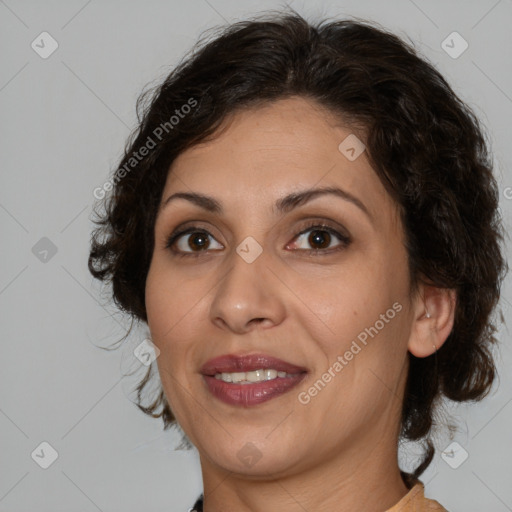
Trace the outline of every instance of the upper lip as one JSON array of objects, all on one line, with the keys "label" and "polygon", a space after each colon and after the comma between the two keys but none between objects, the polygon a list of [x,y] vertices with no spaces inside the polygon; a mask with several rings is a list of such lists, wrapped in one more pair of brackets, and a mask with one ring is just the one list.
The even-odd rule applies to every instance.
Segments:
[{"label": "upper lip", "polygon": [[227,354],[208,360],[201,368],[200,373],[204,375],[212,376],[219,373],[245,372],[269,368],[288,373],[293,374],[303,373],[307,371],[306,369],[274,357],[263,354],[251,354],[243,355]]}]

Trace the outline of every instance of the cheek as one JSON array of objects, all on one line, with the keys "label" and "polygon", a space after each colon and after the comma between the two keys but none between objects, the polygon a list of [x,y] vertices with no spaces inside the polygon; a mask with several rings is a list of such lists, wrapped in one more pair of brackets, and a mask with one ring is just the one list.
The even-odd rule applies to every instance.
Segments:
[{"label": "cheek", "polygon": [[367,265],[362,260],[349,266],[341,267],[335,272],[331,272],[323,277],[318,276],[313,280],[303,280],[297,292],[298,298],[308,298],[302,301],[307,317],[324,333],[334,344],[339,343],[340,338],[345,340],[356,336],[361,330],[372,325],[399,299],[401,295],[397,279],[388,279],[389,273],[384,266],[380,265],[376,262],[372,265]]},{"label": "cheek", "polygon": [[184,279],[182,275],[157,263],[150,268],[146,282],[145,298],[148,323],[152,339],[161,351],[170,355],[177,355],[203,336],[205,327],[204,319],[208,317],[207,306],[208,297],[206,292],[210,287],[205,287],[203,281],[196,279]]},{"label": "cheek", "polygon": [[[313,286],[303,286],[303,294],[308,297],[307,306],[298,317],[304,322],[311,338],[315,340],[323,354],[321,362],[315,370],[321,374],[338,362],[337,369],[332,369],[339,378],[335,379],[336,383],[331,387],[332,392],[340,386],[353,386],[362,393],[368,393],[370,403],[374,403],[371,394],[375,393],[382,398],[380,394],[384,382],[392,388],[396,377],[400,374],[400,367],[403,363],[408,332],[407,305],[406,301],[408,281],[406,271],[398,265],[399,270],[381,258],[376,260],[370,266],[361,260],[327,279],[323,287],[319,287],[319,281]],[[341,364],[337,357],[343,358]],[[305,295],[308,288],[310,293]]]},{"label": "cheek", "polygon": [[168,330],[172,324],[169,321],[169,312],[174,305],[171,293],[166,292],[168,289],[167,282],[165,278],[151,266],[146,280],[145,297],[145,303],[148,321],[148,325],[151,331],[153,337],[153,341],[158,344],[159,340],[164,332],[166,325]]},{"label": "cheek", "polygon": [[[188,302],[185,294],[170,272],[160,268],[159,264],[152,264],[149,271],[146,282],[145,297],[148,325],[151,331],[154,342],[158,345],[163,345],[166,339],[174,334],[176,325],[179,325],[179,319],[185,315]],[[182,290],[178,293],[177,294],[177,290]]]}]

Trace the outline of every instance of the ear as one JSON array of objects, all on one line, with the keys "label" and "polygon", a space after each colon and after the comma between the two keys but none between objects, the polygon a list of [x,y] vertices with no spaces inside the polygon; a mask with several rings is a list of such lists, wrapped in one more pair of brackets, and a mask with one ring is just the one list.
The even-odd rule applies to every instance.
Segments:
[{"label": "ear", "polygon": [[447,339],[453,328],[456,302],[456,291],[452,289],[441,288],[423,283],[420,285],[413,303],[414,319],[408,344],[408,350],[415,356],[421,358],[429,356],[441,347]]}]

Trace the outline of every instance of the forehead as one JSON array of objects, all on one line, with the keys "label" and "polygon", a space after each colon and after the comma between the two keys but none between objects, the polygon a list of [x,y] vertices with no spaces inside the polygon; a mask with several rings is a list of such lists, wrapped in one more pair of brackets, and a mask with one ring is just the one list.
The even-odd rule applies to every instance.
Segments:
[{"label": "forehead", "polygon": [[378,177],[369,164],[364,150],[357,158],[353,159],[354,152],[346,152],[347,146],[353,146],[356,151],[361,150],[362,141],[339,119],[311,100],[296,97],[277,101],[260,107],[239,111],[229,117],[212,140],[196,145],[180,154],[172,164],[163,195],[163,199],[175,191],[198,192],[217,197],[235,212],[240,210],[268,208],[278,199],[291,192],[315,187],[338,186],[360,199],[375,218],[382,217],[383,210],[396,210],[395,206]]}]

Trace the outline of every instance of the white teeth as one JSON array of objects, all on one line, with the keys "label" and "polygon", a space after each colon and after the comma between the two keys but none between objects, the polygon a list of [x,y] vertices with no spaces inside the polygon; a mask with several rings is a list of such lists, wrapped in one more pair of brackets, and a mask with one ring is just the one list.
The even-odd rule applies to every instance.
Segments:
[{"label": "white teeth", "polygon": [[250,382],[257,382],[263,379],[261,378],[264,377],[265,371],[263,370],[254,370],[256,371],[245,372],[245,380],[249,381]]},{"label": "white teeth", "polygon": [[231,378],[231,382],[236,383],[238,383],[244,380],[246,380],[245,377],[245,372],[235,372],[237,373],[226,374],[227,376]]},{"label": "white teeth", "polygon": [[277,378],[277,371],[272,369],[267,369],[264,371],[264,375],[262,380],[272,380],[276,378]]},{"label": "white teeth", "polygon": [[239,383],[246,384],[276,379],[278,377],[280,378],[293,377],[293,374],[289,374],[283,371],[278,371],[274,369],[258,369],[258,370],[246,372],[220,373],[215,374],[215,378],[218,380],[222,380],[228,383]]}]

